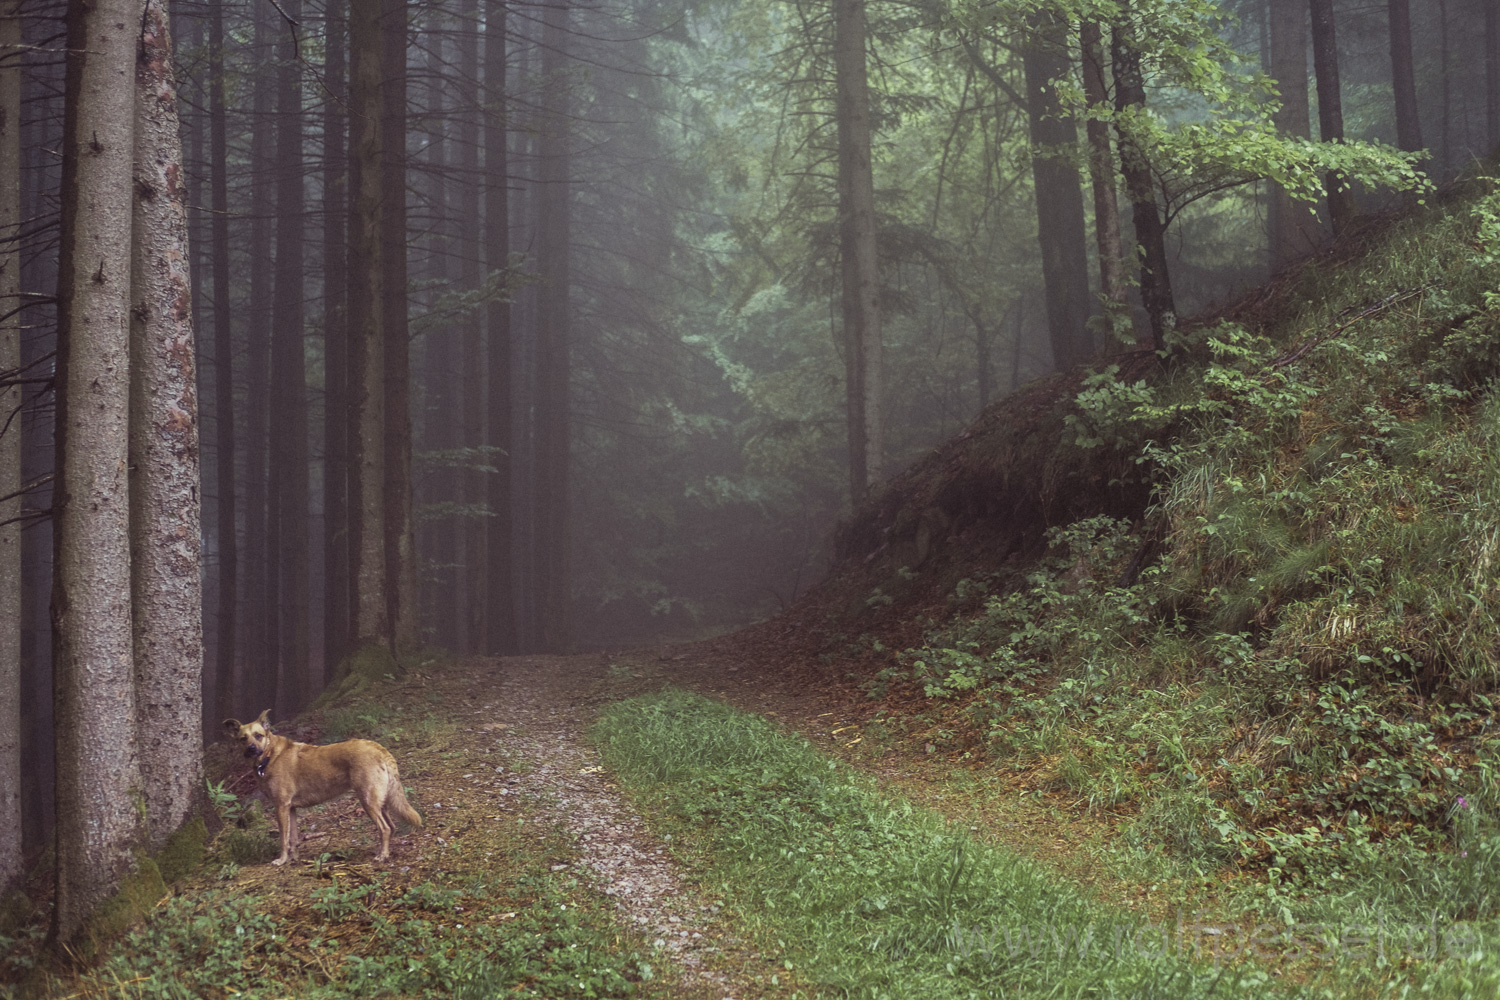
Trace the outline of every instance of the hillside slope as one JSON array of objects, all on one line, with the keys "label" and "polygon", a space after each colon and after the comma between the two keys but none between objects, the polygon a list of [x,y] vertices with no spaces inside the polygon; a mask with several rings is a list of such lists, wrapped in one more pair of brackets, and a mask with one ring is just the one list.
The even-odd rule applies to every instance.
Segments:
[{"label": "hillside slope", "polygon": [[1493,381],[1500,368],[1500,193],[1482,180],[1409,217],[1381,222],[1221,313],[1187,325],[1169,368],[1148,354],[1119,357],[1097,370],[1053,376],[992,407],[972,428],[887,485],[840,532],[836,573],[795,615],[833,637],[868,636],[868,688],[923,699],[964,751],[1023,772],[1031,785],[1073,793],[1081,806],[1117,816],[1129,844],[1192,870],[1255,869],[1313,907],[1353,891],[1354,905],[1428,907],[1466,916],[1494,913],[1500,874],[1500,742],[1490,736],[1500,657],[1500,595],[1494,564],[1500,542],[1500,418]]}]

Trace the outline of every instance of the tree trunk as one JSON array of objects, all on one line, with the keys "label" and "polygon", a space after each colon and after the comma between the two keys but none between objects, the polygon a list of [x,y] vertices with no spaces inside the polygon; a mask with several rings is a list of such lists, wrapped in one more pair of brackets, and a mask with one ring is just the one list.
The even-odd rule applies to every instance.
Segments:
[{"label": "tree trunk", "polygon": [[[1277,82],[1281,98],[1281,105],[1273,114],[1273,121],[1281,135],[1311,138],[1307,76],[1307,7],[1303,0],[1270,0],[1268,17],[1270,40],[1269,73]],[[1295,205],[1284,188],[1272,181],[1269,213],[1269,256],[1272,271],[1311,252],[1322,239],[1322,231],[1316,215],[1305,206]]]},{"label": "tree trunk", "polygon": [[1412,47],[1409,0],[1388,0],[1389,42],[1392,65],[1392,81],[1398,143],[1403,150],[1416,151],[1423,148],[1416,92]]},{"label": "tree trunk", "polygon": [[1121,160],[1121,170],[1132,205],[1132,216],[1141,256],[1139,284],[1142,303],[1149,320],[1152,348],[1159,351],[1165,348],[1167,335],[1176,327],[1176,313],[1167,260],[1164,235],[1165,229],[1156,200],[1155,186],[1146,152],[1137,136],[1133,118],[1145,112],[1145,89],[1127,4],[1122,10],[1122,19],[1112,29],[1112,60],[1116,87],[1117,131]]},{"label": "tree trunk", "polygon": [[323,518],[324,598],[322,687],[330,679],[333,669],[349,651],[350,616],[348,467],[349,463],[349,344],[347,298],[347,237],[349,194],[347,171],[347,73],[345,50],[347,26],[342,0],[329,0],[326,10],[324,84],[328,91],[324,114],[323,214],[325,378]]},{"label": "tree trunk", "polygon": [[835,57],[837,100],[841,296],[846,382],[851,504],[859,504],[870,487],[883,479],[884,443],[882,412],[883,382],[883,345],[880,305],[880,280],[871,152],[872,132],[865,46],[866,31],[865,0],[835,0]]},{"label": "tree trunk", "polygon": [[[22,385],[0,383],[0,897],[15,885],[23,873],[21,797],[21,630],[23,618],[21,593],[22,547],[21,522],[22,448]],[[0,0],[0,381],[21,368],[20,272],[21,268],[21,71],[21,0]]]},{"label": "tree trunk", "polygon": [[569,41],[569,5],[557,2],[543,10],[542,77],[544,87],[538,173],[540,187],[537,238],[540,283],[537,320],[536,489],[537,563],[536,582],[539,592],[539,640],[544,651],[566,651],[570,642],[570,543],[569,536],[571,435],[570,430],[570,171],[570,82],[567,78]]},{"label": "tree trunk", "polygon": [[191,319],[186,194],[168,19],[163,0],[148,0],[137,70],[131,336],[130,518],[136,709],[145,816],[153,851],[190,816],[202,790],[202,669],[203,659],[198,417],[195,351]]},{"label": "tree trunk", "polygon": [[1077,152],[1077,126],[1065,112],[1052,81],[1071,72],[1066,22],[1050,14],[1040,13],[1032,17],[1023,54],[1038,222],[1038,238],[1047,305],[1049,337],[1056,367],[1064,370],[1092,354],[1093,346],[1087,327],[1089,296],[1082,190],[1072,156]]},{"label": "tree trunk", "polygon": [[[274,157],[274,77],[261,72],[253,83],[250,159],[251,191],[250,199],[249,282],[246,397],[244,430],[245,454],[245,548],[243,609],[245,678],[242,697],[252,706],[271,707],[274,702],[279,648],[275,592],[279,582],[276,547],[267,544],[271,516],[268,469],[270,348],[272,333],[272,224],[274,212],[272,176]],[[255,11],[255,53],[267,59],[274,53],[274,11],[258,6]]]},{"label": "tree trunk", "polygon": [[[459,125],[466,140],[459,145],[458,168],[465,180],[458,203],[458,246],[461,269],[459,284],[464,293],[477,293],[481,284],[480,199],[481,191],[479,157],[481,131],[478,52],[479,0],[464,0],[460,5],[460,28],[457,57],[459,82]],[[467,516],[460,523],[463,536],[463,594],[462,649],[469,654],[485,652],[489,644],[485,632],[486,551],[487,517]],[[460,349],[463,364],[461,425],[463,446],[478,456],[485,442],[481,318],[477,310],[461,318]],[[486,474],[468,467],[461,472],[462,502],[477,508],[486,502]]]},{"label": "tree trunk", "polygon": [[[1343,141],[1344,134],[1333,0],[1310,0],[1311,28],[1317,89],[1320,132],[1322,142]],[[1342,233],[1354,219],[1358,209],[1346,181],[1332,171],[1325,178],[1330,217],[1335,236]]]},{"label": "tree trunk", "polygon": [[[492,300],[486,307],[487,345],[487,439],[496,471],[488,479],[487,501],[491,515],[487,537],[487,653],[514,653],[518,650],[513,592],[512,507],[512,479],[511,304],[508,300]],[[484,127],[485,260],[490,273],[507,273],[509,260],[510,226],[506,69],[506,5],[504,0],[489,0],[486,11],[484,59],[485,110]]]},{"label": "tree trunk", "polygon": [[[296,27],[284,23],[280,57],[277,64],[276,237],[272,338],[271,462],[276,489],[271,498],[277,530],[267,543],[277,545],[276,562],[281,575],[275,590],[280,604],[267,610],[279,623],[277,695],[274,703],[279,716],[289,715],[304,703],[309,655],[309,512],[308,423],[304,336],[304,214],[301,72]],[[302,0],[280,0],[282,12],[293,22],[301,20]]]},{"label": "tree trunk", "polygon": [[72,942],[95,907],[112,894],[130,866],[144,830],[136,804],[140,791],[133,676],[128,492],[129,334],[135,70],[144,0],[71,0],[67,16],[67,74],[58,288],[57,428],[58,456],[54,506],[55,562],[53,601],[57,781],[56,888],[51,939],[62,947]]},{"label": "tree trunk", "polygon": [[1437,10],[1439,30],[1439,75],[1440,87],[1439,144],[1441,163],[1441,179],[1445,181],[1453,177],[1451,81],[1449,29],[1446,0],[1437,0]]},{"label": "tree trunk", "polygon": [[420,641],[417,571],[413,541],[410,394],[410,352],[408,322],[406,173],[407,23],[407,0],[382,0],[382,93],[381,230],[384,269],[381,308],[384,315],[385,467],[384,496],[388,618],[391,626],[393,650],[398,657],[416,651]]},{"label": "tree trunk", "polygon": [[385,501],[385,368],[383,289],[385,269],[381,217],[382,213],[381,0],[350,0],[350,167],[351,214],[349,232],[349,341],[350,463],[349,468],[350,568],[353,650],[379,645],[388,649],[392,639],[386,589]]},{"label": "tree trunk", "polygon": [[[1101,282],[1100,296],[1110,320],[1111,329],[1118,326],[1121,333],[1129,333],[1131,322],[1121,242],[1120,220],[1117,199],[1117,176],[1107,122],[1090,118],[1086,127],[1095,218],[1095,230]],[[1101,30],[1097,22],[1085,21],[1081,28],[1084,92],[1090,107],[1100,108],[1109,106]],[[1132,334],[1132,342],[1138,335]]]},{"label": "tree trunk", "polygon": [[209,102],[212,271],[217,519],[216,531],[219,551],[215,668],[216,716],[225,718],[237,715],[236,701],[244,694],[236,679],[238,568],[235,413],[233,383],[233,349],[230,301],[230,241],[227,186],[227,117],[224,88],[224,53],[223,4],[211,6],[209,53]]},{"label": "tree trunk", "polygon": [[[437,295],[450,290],[449,260],[454,256],[448,192],[448,145],[446,131],[451,126],[441,13],[435,9],[429,13],[426,99],[427,143],[424,151],[430,211],[426,280],[433,289],[427,305],[432,308]],[[460,444],[460,370],[478,364],[476,359],[459,359],[451,324],[441,323],[433,325],[424,336],[427,388],[424,421],[426,447],[435,452],[455,454]],[[450,515],[434,519],[425,529],[422,550],[427,555],[429,585],[422,596],[429,613],[426,618],[442,646],[461,652],[461,608],[460,565],[463,559],[459,543],[461,517]],[[451,503],[459,499],[461,472],[454,463],[444,461],[423,478],[425,501]]]}]

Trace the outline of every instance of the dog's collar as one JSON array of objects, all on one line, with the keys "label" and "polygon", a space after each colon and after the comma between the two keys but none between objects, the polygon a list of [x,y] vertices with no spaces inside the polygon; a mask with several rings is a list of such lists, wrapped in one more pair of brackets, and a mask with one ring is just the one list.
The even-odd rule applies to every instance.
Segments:
[{"label": "dog's collar", "polygon": [[271,758],[268,753],[264,756],[258,757],[256,761],[255,768],[257,775],[263,777],[265,776],[267,767]]}]

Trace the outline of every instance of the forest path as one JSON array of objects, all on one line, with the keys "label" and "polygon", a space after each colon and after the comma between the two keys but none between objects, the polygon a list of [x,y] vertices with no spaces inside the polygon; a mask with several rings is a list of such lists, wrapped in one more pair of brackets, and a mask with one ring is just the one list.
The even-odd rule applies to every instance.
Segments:
[{"label": "forest path", "polygon": [[[664,950],[681,971],[681,985],[689,995],[729,999],[743,994],[714,956],[742,943],[718,922],[719,905],[699,895],[664,843],[647,829],[641,817],[606,774],[585,734],[605,704],[627,695],[623,688],[635,688],[643,676],[627,662],[599,655],[537,656],[468,661],[433,678],[452,722],[495,739],[521,762],[505,792],[534,798],[540,817],[564,829],[576,844],[579,872],[596,890],[613,899],[625,921],[653,945]],[[448,808],[459,808],[481,788],[450,789]]]}]

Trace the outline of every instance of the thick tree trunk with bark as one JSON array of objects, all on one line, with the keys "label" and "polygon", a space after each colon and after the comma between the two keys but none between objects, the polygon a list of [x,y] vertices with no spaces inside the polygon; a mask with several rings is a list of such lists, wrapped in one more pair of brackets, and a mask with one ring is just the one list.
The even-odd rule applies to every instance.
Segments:
[{"label": "thick tree trunk with bark", "polygon": [[835,58],[837,101],[841,297],[846,385],[851,503],[858,504],[870,487],[883,479],[884,439],[882,412],[883,386],[883,343],[880,304],[880,279],[871,151],[872,129],[865,49],[866,25],[864,0],[835,0]]},{"label": "thick tree trunk with bark", "polygon": [[141,791],[136,741],[128,495],[129,337],[135,72],[144,0],[71,0],[67,17],[67,97],[63,144],[62,221],[59,247],[57,409],[58,462],[54,506],[55,553],[53,603],[57,775],[56,886],[52,938],[59,946],[71,943],[95,907],[114,892],[142,842],[143,825],[135,803]]},{"label": "thick tree trunk with bark", "polygon": [[[1317,89],[1320,135],[1323,142],[1344,140],[1344,127],[1341,102],[1341,90],[1334,18],[1333,0],[1310,0],[1311,29]],[[1347,182],[1331,171],[1325,180],[1331,222],[1335,236],[1344,231],[1355,218],[1357,211],[1352,192],[1348,189]]]},{"label": "thick tree trunk with bark", "polygon": [[237,714],[236,702],[242,694],[235,669],[237,650],[238,568],[236,448],[233,367],[234,356],[230,302],[230,239],[228,209],[227,111],[225,102],[223,4],[213,4],[209,26],[209,107],[214,377],[217,513],[216,532],[219,552],[215,665],[216,716],[222,719]]},{"label": "thick tree trunk with bark", "polygon": [[1086,325],[1090,309],[1082,188],[1073,156],[1077,151],[1077,132],[1074,120],[1065,113],[1052,81],[1070,73],[1067,23],[1045,11],[1032,16],[1023,54],[1038,222],[1038,238],[1047,306],[1049,338],[1056,367],[1064,370],[1092,354],[1093,342]]},{"label": "thick tree trunk with bark", "polygon": [[[301,71],[296,27],[283,23],[277,72],[276,237],[272,339],[271,421],[272,515],[276,529],[267,542],[277,547],[276,562],[281,575],[275,590],[280,605],[268,609],[278,622],[279,649],[275,651],[278,670],[275,706],[279,714],[290,714],[305,703],[309,650],[309,522],[308,415],[304,337],[304,211]],[[301,18],[301,0],[280,0],[283,13],[294,22]]]},{"label": "thick tree trunk with bark", "polygon": [[[21,586],[22,554],[21,515],[22,453],[21,385],[0,383],[0,896],[7,892],[22,875],[21,762],[21,629],[23,620]],[[20,272],[21,198],[21,0],[0,0],[0,381],[21,368]]]},{"label": "thick tree trunk with bark", "polygon": [[324,114],[323,214],[324,302],[324,431],[323,538],[324,573],[323,668],[318,686],[326,684],[338,662],[349,652],[349,606],[348,403],[347,235],[349,196],[347,173],[347,73],[345,53],[347,27],[342,0],[329,0],[326,10],[324,84],[328,91]]},{"label": "thick tree trunk with bark", "polygon": [[[1281,135],[1311,138],[1307,73],[1307,5],[1301,0],[1269,0],[1269,73],[1276,80],[1281,100],[1280,106],[1273,114],[1273,121]],[[1307,206],[1294,204],[1284,188],[1272,182],[1269,212],[1269,263],[1273,270],[1312,251],[1322,239],[1322,231],[1316,215]]]},{"label": "thick tree trunk with bark", "polygon": [[[1124,327],[1130,323],[1130,311],[1121,243],[1121,233],[1117,194],[1117,175],[1107,122],[1091,119],[1085,125],[1089,148],[1089,162],[1094,206],[1096,241],[1101,283],[1100,297],[1112,321]],[[1109,103],[1101,29],[1097,22],[1085,21],[1081,28],[1084,92],[1088,104],[1093,107],[1107,107]]]},{"label": "thick tree trunk with bark", "polygon": [[1485,79],[1487,138],[1487,149],[1491,155],[1500,147],[1500,5],[1485,3]]},{"label": "thick tree trunk with bark", "polygon": [[385,498],[385,370],[383,288],[385,269],[381,222],[382,213],[381,0],[350,0],[350,164],[351,212],[349,230],[349,443],[350,567],[353,650],[375,645],[389,648],[392,638],[386,592]]},{"label": "thick tree trunk with bark", "polygon": [[541,648],[554,652],[566,650],[570,643],[570,519],[571,497],[570,226],[571,222],[570,83],[566,76],[569,63],[569,9],[565,3],[549,5],[543,13],[542,76],[545,90],[539,153],[538,261],[540,282],[537,317],[536,492],[536,576]]},{"label": "thick tree trunk with bark", "polygon": [[1135,46],[1128,7],[1122,11],[1123,19],[1112,27],[1112,60],[1116,87],[1117,131],[1121,161],[1121,170],[1132,205],[1132,216],[1140,252],[1140,296],[1149,321],[1152,349],[1161,350],[1165,347],[1166,337],[1176,326],[1176,309],[1168,269],[1164,235],[1165,229],[1156,199],[1155,184],[1148,158],[1131,119],[1145,112],[1145,93],[1139,54]]},{"label": "thick tree trunk with bark", "polygon": [[420,644],[418,580],[412,521],[412,437],[410,413],[410,351],[408,321],[406,172],[407,0],[382,0],[381,238],[384,245],[381,309],[383,313],[385,409],[385,485],[386,596],[394,651],[399,656],[414,652]]},{"label": "thick tree trunk with bark", "polygon": [[170,36],[164,0],[149,0],[142,31],[136,98],[134,242],[132,276],[130,460],[131,555],[137,726],[145,811],[151,847],[156,850],[189,817],[202,793],[202,689],[203,659],[198,409],[189,271],[187,204]]},{"label": "thick tree trunk with bark", "polygon": [[[486,306],[487,362],[487,398],[486,435],[496,472],[488,479],[487,501],[491,516],[486,540],[488,653],[512,653],[518,651],[513,597],[512,482],[511,302],[496,300]],[[489,272],[505,272],[508,267],[510,242],[509,173],[506,85],[506,4],[501,0],[489,0],[486,10],[484,58],[485,113],[484,130],[485,261]]]}]

